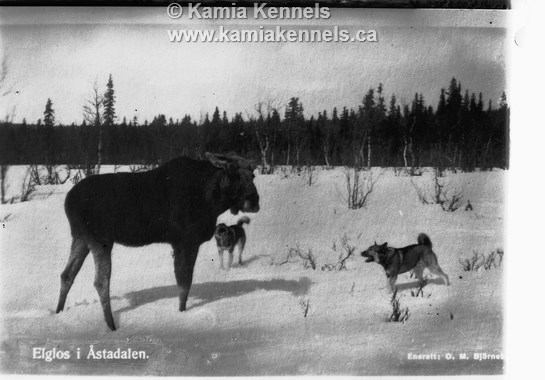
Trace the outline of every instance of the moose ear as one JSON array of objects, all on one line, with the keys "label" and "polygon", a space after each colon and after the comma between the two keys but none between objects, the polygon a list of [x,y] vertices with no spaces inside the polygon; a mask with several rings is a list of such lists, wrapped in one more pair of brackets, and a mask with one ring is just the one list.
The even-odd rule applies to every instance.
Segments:
[{"label": "moose ear", "polygon": [[233,167],[234,165],[232,161],[226,157],[222,155],[210,153],[211,152],[208,152],[204,154],[208,159],[210,163],[214,166],[218,168],[228,169]]}]

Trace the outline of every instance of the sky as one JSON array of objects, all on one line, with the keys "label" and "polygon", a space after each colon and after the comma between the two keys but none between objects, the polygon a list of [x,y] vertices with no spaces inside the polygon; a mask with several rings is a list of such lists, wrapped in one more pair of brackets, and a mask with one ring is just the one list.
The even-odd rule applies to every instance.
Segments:
[{"label": "sky", "polygon": [[[491,98],[495,107],[502,92],[506,90],[506,43],[508,36],[506,11],[331,9],[330,19],[292,20],[255,20],[251,17],[247,20],[189,20],[185,15],[177,20],[168,19],[165,7],[137,8],[4,8],[0,9],[0,52],[8,65],[7,86],[13,91],[0,99],[0,118],[15,111],[15,122],[33,122],[42,117],[47,99],[51,97],[57,123],[81,123],[83,106],[96,80],[101,91],[105,91],[109,73],[113,78],[118,118],[137,116],[141,122],[161,113],[176,120],[188,114],[198,121],[217,106],[231,117],[237,112],[251,115],[257,102],[272,102],[279,108],[292,97],[299,97],[307,117],[325,109],[330,111],[335,107],[357,108],[369,88],[383,84],[387,99],[394,93],[400,103],[410,103],[415,92],[422,93],[427,104],[436,107],[441,87],[447,87],[451,78],[456,77],[471,92],[482,92],[486,103]],[[377,42],[192,43],[170,43],[167,29],[218,29],[220,25],[232,29],[251,29],[261,26],[300,29],[331,29],[336,25],[351,32],[373,29],[377,32]]]}]

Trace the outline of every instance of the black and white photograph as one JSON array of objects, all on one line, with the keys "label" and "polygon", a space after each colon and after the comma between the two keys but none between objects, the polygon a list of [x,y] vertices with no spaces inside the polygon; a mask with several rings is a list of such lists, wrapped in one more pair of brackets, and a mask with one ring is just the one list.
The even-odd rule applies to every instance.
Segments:
[{"label": "black and white photograph", "polygon": [[0,321],[1,325],[0,370],[2,374],[165,376],[434,376],[505,375],[505,274],[511,255],[531,255],[507,250],[507,184],[510,171],[510,131],[513,93],[509,84],[509,52],[517,44],[507,1],[483,1],[481,9],[359,7],[349,2],[270,2],[178,2],[140,6],[0,6]]}]

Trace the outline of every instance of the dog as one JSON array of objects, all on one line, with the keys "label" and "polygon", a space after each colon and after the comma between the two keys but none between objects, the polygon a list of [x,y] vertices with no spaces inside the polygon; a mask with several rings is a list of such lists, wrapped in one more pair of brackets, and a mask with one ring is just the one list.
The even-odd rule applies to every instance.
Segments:
[{"label": "dog", "polygon": [[417,244],[411,245],[401,248],[388,247],[387,243],[380,245],[376,243],[360,254],[367,258],[366,262],[375,262],[381,265],[384,269],[389,283],[390,289],[393,293],[398,275],[413,270],[420,284],[424,283],[422,275],[426,268],[432,273],[441,277],[447,286],[449,285],[449,278],[439,266],[436,254],[432,251],[432,243],[429,237],[425,233],[418,234]]},{"label": "dog", "polygon": [[216,240],[218,251],[220,269],[224,270],[223,263],[223,252],[228,250],[229,256],[227,271],[231,267],[233,260],[233,252],[236,245],[239,251],[239,259],[238,261],[239,265],[243,265],[242,256],[246,241],[246,235],[242,224],[249,224],[250,220],[247,216],[243,216],[238,221],[236,225],[228,226],[223,223],[217,225],[214,234]]}]

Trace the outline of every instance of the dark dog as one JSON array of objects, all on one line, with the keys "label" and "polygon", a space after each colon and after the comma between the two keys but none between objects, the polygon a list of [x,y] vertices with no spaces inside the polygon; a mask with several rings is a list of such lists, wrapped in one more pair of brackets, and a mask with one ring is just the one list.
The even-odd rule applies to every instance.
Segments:
[{"label": "dark dog", "polygon": [[423,281],[422,272],[427,268],[430,272],[443,278],[444,282],[449,286],[449,279],[439,266],[436,254],[432,250],[432,244],[430,239],[425,233],[420,233],[417,239],[418,244],[408,246],[401,248],[396,248],[388,247],[386,243],[379,245],[376,243],[360,254],[367,258],[366,262],[375,262],[381,265],[384,269],[388,278],[391,291],[394,291],[397,275],[413,270],[421,284]]},{"label": "dark dog", "polygon": [[214,236],[215,236],[217,245],[220,265],[220,269],[223,269],[223,251],[228,251],[229,255],[227,270],[231,267],[233,260],[233,252],[236,245],[239,251],[239,265],[243,265],[242,256],[246,241],[246,235],[242,224],[250,224],[250,219],[244,215],[238,221],[236,225],[228,226],[222,223],[217,225]]}]

